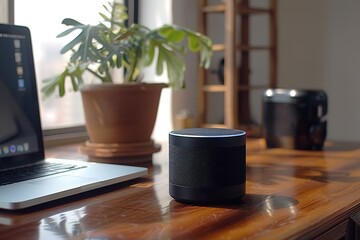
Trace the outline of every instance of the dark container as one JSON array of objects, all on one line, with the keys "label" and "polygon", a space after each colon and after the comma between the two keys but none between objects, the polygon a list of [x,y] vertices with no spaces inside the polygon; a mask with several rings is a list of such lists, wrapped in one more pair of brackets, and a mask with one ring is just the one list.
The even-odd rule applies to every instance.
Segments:
[{"label": "dark container", "polygon": [[200,203],[210,203],[223,202],[228,200],[240,198],[245,195],[246,169],[246,134],[243,130],[207,128],[192,128],[169,132],[169,194],[177,200],[185,202]]},{"label": "dark container", "polygon": [[322,150],[327,132],[327,122],[326,117],[328,109],[327,104],[327,96],[325,92],[321,90],[306,90],[284,89],[267,89],[263,95],[263,114],[264,136],[268,147],[272,148],[276,147],[298,149],[303,150]]}]

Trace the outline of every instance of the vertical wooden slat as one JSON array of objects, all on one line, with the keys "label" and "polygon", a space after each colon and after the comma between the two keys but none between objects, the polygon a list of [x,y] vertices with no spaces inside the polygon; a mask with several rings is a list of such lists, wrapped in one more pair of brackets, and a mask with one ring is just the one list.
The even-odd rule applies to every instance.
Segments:
[{"label": "vertical wooden slat", "polygon": [[[224,25],[225,29],[224,50],[225,65],[224,70],[224,126],[230,128],[252,128],[251,124],[250,94],[252,90],[250,74],[250,54],[252,50],[250,40],[250,14],[254,13],[269,13],[269,66],[268,87],[276,88],[277,84],[277,15],[276,17],[277,0],[269,0],[269,11],[261,11],[261,9],[251,9],[251,0],[223,0],[217,6],[208,6],[207,0],[198,0],[199,8],[199,31],[207,35],[207,14],[212,13],[218,13],[224,10],[225,20]],[[206,121],[206,112],[211,110],[207,104],[206,92],[214,92],[213,90],[205,91],[207,73],[204,69],[200,69],[198,75],[199,79],[198,92],[198,106],[200,126],[210,126]],[[236,34],[240,32],[240,37]],[[240,20],[240,26],[237,21]]]},{"label": "vertical wooden slat", "polygon": [[[205,69],[201,68],[198,71],[198,119],[200,127],[202,127],[206,122],[206,94],[203,87],[206,85],[205,77],[206,75]],[[207,34],[206,14],[204,13],[203,9],[207,4],[207,0],[198,0],[198,7],[199,11],[198,18],[198,28],[201,33],[206,34]]]},{"label": "vertical wooden slat", "polygon": [[270,10],[269,21],[270,27],[269,25],[270,31],[270,51],[269,58],[270,56],[269,63],[269,67],[270,87],[274,89],[277,85],[277,13],[276,15],[277,9],[277,0],[269,0],[270,2]]},{"label": "vertical wooden slat", "polygon": [[[238,109],[239,113],[239,121],[241,125],[250,125],[250,105],[249,101],[250,95],[250,90],[238,91],[239,98],[238,101],[239,101],[239,105]],[[240,82],[240,86],[250,86],[250,51],[244,50],[246,51],[241,51],[241,71],[240,78],[235,80]],[[240,33],[240,46],[249,47],[250,43],[249,30],[250,20],[248,14],[242,14],[240,20],[241,18]],[[242,0],[239,5],[239,8],[248,9],[249,7],[249,0]]]},{"label": "vertical wooden slat", "polygon": [[225,0],[224,5],[225,3],[225,56],[224,79],[225,89],[224,98],[225,106],[224,110],[225,114],[225,125],[229,128],[237,128],[238,126],[238,87],[238,74],[236,62],[236,15],[237,11],[236,4],[236,0]]}]

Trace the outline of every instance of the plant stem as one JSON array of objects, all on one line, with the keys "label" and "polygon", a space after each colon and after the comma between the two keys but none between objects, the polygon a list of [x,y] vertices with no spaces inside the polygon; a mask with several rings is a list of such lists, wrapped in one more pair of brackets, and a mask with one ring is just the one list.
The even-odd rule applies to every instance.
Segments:
[{"label": "plant stem", "polygon": [[105,76],[102,76],[95,71],[94,71],[91,69],[87,67],[86,70],[88,71],[95,76],[100,79],[101,79],[102,82],[113,82],[111,78],[108,70],[105,71]]}]

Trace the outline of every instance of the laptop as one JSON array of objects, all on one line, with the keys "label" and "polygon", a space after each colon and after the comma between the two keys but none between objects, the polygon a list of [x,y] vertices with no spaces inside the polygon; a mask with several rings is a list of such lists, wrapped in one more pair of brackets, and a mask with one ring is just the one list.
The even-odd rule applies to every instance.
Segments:
[{"label": "laptop", "polygon": [[111,164],[59,159],[45,159],[39,108],[30,32],[28,28],[23,26],[0,24],[0,147],[0,209],[21,209],[66,197],[102,187],[126,181],[147,175],[147,168]]}]

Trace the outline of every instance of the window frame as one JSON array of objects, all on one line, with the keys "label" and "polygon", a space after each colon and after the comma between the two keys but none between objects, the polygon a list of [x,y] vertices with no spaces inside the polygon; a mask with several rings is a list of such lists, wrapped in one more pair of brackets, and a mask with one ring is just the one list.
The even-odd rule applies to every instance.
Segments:
[{"label": "window frame", "polygon": [[[74,143],[78,143],[87,140],[88,136],[85,125],[81,125],[79,126],[75,126],[60,128],[49,129],[43,130],[43,134],[44,142],[45,147],[59,146]],[[139,0],[124,0],[124,4],[127,6],[128,10],[129,19],[127,22],[127,26],[138,22],[139,6]],[[15,0],[4,0],[7,1],[8,11],[8,23],[13,24],[15,23]]]},{"label": "window frame", "polygon": [[8,22],[10,23],[14,23],[15,21],[15,12],[14,5],[15,7],[14,1],[16,0],[7,0],[8,12]]}]

